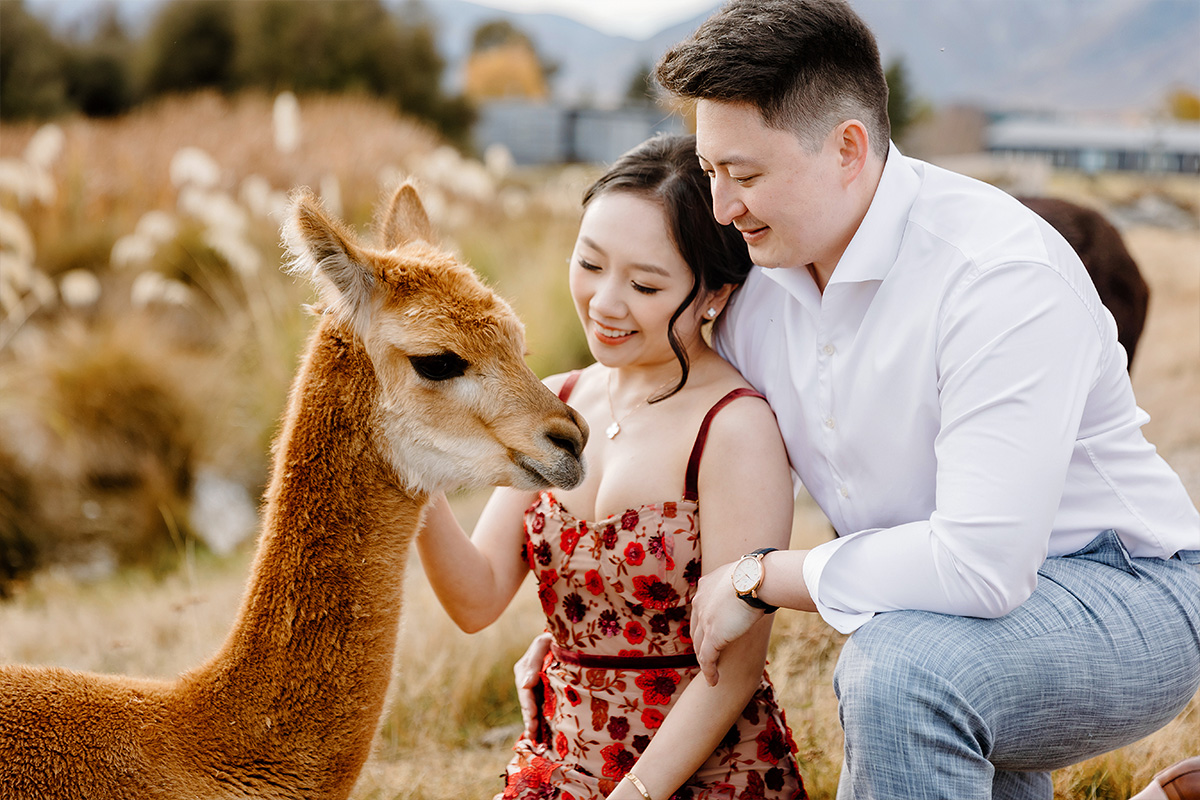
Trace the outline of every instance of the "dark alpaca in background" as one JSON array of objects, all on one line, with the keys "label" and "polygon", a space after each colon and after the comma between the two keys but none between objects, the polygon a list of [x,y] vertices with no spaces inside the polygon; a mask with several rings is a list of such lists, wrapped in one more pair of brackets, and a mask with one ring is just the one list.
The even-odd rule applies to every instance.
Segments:
[{"label": "dark alpaca in background", "polygon": [[1143,329],[1148,307],[1149,289],[1117,230],[1097,211],[1059,199],[1022,197],[1021,201],[1055,228],[1077,252],[1092,278],[1102,301],[1115,318],[1119,341],[1127,353],[1128,365],[1131,370],[1137,343]]}]

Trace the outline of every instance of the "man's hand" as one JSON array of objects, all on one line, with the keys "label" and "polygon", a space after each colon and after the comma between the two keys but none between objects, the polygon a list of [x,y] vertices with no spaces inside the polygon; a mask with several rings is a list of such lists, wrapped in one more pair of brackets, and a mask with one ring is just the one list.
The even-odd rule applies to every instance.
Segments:
[{"label": "man's hand", "polygon": [[691,624],[691,634],[700,667],[709,685],[715,686],[719,681],[718,660],[722,649],[743,635],[763,616],[763,612],[753,608],[736,596],[730,577],[734,566],[732,562],[717,569],[700,579],[697,592],[692,601]]},{"label": "man's hand", "polygon": [[538,742],[538,730],[542,717],[541,701],[537,690],[541,684],[541,673],[546,655],[549,651],[552,638],[550,633],[544,632],[534,639],[527,650],[514,666],[514,677],[525,729],[526,737]]}]

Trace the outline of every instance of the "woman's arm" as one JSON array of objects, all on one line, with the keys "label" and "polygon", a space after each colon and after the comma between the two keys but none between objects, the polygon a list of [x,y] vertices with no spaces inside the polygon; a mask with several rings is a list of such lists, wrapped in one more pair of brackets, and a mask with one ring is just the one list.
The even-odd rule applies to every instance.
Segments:
[{"label": "woman's arm", "polygon": [[[702,568],[704,572],[723,571],[723,566],[760,547],[786,548],[790,540],[793,500],[788,461],[773,414],[763,401],[747,397],[731,404],[714,418],[702,460],[700,474]],[[722,681],[718,687],[696,678],[685,689],[633,769],[654,800],[667,799],[704,763],[740,716],[759,685],[764,669],[772,617],[751,609],[757,617],[747,634],[726,646],[721,659]],[[642,800],[640,793],[627,781],[622,781],[609,796],[611,800]]]},{"label": "woman's arm", "polygon": [[468,537],[456,520],[444,495],[438,494],[427,510],[423,526],[417,538],[417,549],[425,572],[440,602],[457,625],[466,632],[475,633],[494,622],[511,601],[529,569],[521,557],[524,512],[534,501],[536,494],[501,487],[493,493],[479,519],[472,535]]}]

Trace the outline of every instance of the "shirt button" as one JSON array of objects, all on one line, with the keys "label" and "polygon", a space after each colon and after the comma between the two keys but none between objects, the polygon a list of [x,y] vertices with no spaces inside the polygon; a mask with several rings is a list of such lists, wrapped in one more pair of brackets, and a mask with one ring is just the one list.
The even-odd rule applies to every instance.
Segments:
[{"label": "shirt button", "polygon": [[830,417],[823,421],[827,428],[834,429],[836,425],[834,418]]},{"label": "shirt button", "polygon": [[849,496],[848,488],[844,484],[839,488],[839,492],[843,498],[848,498]]},{"label": "shirt button", "polygon": [[831,344],[826,343],[822,350],[825,355],[833,355],[835,351],[835,347]]}]

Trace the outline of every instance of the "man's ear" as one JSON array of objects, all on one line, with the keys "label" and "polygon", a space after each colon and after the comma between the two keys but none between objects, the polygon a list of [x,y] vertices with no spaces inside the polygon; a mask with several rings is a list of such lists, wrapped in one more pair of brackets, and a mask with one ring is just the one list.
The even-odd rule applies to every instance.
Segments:
[{"label": "man's ear", "polygon": [[835,134],[839,148],[840,166],[843,178],[843,185],[849,185],[861,174],[867,163],[870,150],[870,138],[865,125],[857,119],[850,119],[840,124],[835,130]]}]

